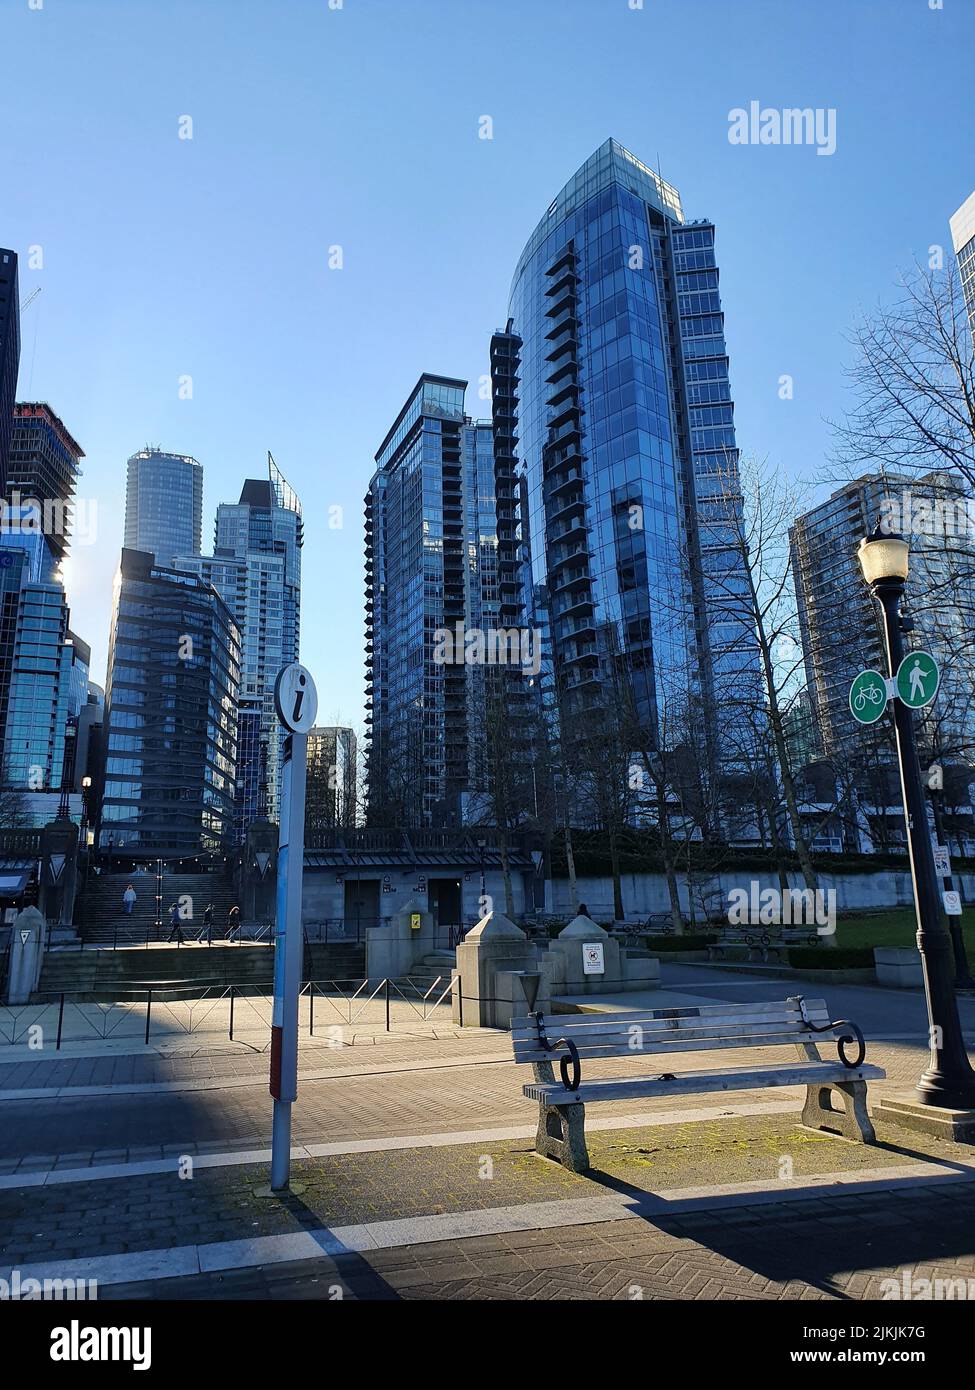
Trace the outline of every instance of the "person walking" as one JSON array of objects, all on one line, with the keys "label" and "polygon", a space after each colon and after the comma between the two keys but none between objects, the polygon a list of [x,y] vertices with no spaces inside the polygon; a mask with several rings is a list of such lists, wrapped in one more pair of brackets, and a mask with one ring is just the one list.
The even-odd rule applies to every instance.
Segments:
[{"label": "person walking", "polygon": [[184,938],[180,923],[180,912],[178,904],[174,901],[169,908],[169,917],[170,933],[168,938],[168,942],[172,942],[175,936],[177,943],[182,945]]},{"label": "person walking", "polygon": [[239,943],[240,923],[240,911],[238,906],[234,905],[228,910],[228,921],[227,942],[235,940]]},{"label": "person walking", "polygon": [[134,905],[137,899],[137,895],[131,882],[126,888],[122,896],[123,908],[125,916],[131,916]]},{"label": "person walking", "polygon": [[207,945],[212,945],[213,911],[212,902],[205,907],[203,914],[203,935],[205,936]]}]

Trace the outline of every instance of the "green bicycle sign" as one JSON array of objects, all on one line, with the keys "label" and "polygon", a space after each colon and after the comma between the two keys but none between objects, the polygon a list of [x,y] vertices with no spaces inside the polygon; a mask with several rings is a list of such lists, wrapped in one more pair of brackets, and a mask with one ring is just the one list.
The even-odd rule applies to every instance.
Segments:
[{"label": "green bicycle sign", "polygon": [[909,653],[900,663],[896,675],[897,694],[903,703],[913,709],[924,708],[934,700],[940,684],[940,672],[937,662],[928,652],[922,650]]},{"label": "green bicycle sign", "polygon": [[886,707],[888,696],[887,685],[883,676],[874,671],[865,670],[859,673],[852,683],[849,694],[849,703],[851,712],[856,720],[863,724],[872,724],[882,716]]}]

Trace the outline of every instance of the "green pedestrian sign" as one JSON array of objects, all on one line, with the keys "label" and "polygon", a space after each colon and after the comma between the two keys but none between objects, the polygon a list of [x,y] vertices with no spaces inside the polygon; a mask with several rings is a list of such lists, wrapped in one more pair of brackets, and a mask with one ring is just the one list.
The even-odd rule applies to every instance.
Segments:
[{"label": "green pedestrian sign", "polygon": [[880,718],[886,707],[888,696],[887,684],[883,676],[878,672],[866,670],[857,675],[850,688],[849,699],[850,710],[857,721],[863,724],[871,724]]},{"label": "green pedestrian sign", "polygon": [[924,708],[933,701],[940,685],[940,671],[936,661],[927,651],[914,651],[905,656],[898,668],[896,676],[897,694],[903,703],[913,709]]}]

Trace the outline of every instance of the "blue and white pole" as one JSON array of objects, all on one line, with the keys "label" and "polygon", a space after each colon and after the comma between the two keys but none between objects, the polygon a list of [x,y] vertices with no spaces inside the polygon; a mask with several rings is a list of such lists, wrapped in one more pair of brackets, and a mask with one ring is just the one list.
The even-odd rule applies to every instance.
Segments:
[{"label": "blue and white pole", "polygon": [[291,1140],[291,1107],[297,1096],[298,1030],[298,1006],[303,946],[301,914],[303,873],[307,735],[317,712],[317,694],[310,674],[296,662],[280,672],[274,689],[278,717],[290,734],[285,743],[282,773],[274,957],[274,994],[271,1035],[270,1091],[273,1098],[271,1189],[287,1189],[290,1172]]}]

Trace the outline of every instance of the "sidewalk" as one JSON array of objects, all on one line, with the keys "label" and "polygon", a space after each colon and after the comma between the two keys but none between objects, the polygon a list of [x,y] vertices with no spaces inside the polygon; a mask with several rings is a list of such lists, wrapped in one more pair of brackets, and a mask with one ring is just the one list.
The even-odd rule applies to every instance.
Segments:
[{"label": "sidewalk", "polygon": [[[25,1213],[22,1190],[0,1192],[0,1276],[97,1278],[101,1297],[336,1296],[395,1297],[633,1297],[634,1286],[646,1297],[876,1297],[882,1280],[925,1269],[938,1278],[975,1278],[971,1233],[975,1207],[975,1166],[961,1163],[952,1147],[881,1129],[879,1146],[865,1147],[803,1130],[789,1117],[776,1115],[592,1133],[593,1175],[579,1177],[535,1156],[530,1141],[509,1140],[312,1158],[294,1162],[292,1192],[275,1197],[267,1189],[267,1162],[186,1171],[173,1151],[168,1176],[142,1175],[35,1190]],[[783,1179],[785,1157],[793,1175]]]}]

